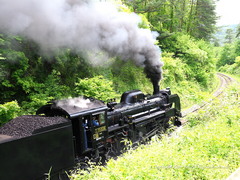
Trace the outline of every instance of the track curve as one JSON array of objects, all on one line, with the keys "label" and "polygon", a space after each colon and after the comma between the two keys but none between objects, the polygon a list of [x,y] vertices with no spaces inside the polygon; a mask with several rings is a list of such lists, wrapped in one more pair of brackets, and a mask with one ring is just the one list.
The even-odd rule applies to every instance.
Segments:
[{"label": "track curve", "polygon": [[[197,111],[202,108],[206,105],[208,104],[223,93],[223,92],[229,85],[235,81],[236,80],[231,77],[225,74],[221,73],[217,73],[217,75],[220,80],[220,84],[213,94],[212,93],[212,98],[210,99],[206,102],[201,102],[200,104],[196,104],[191,107],[187,109],[182,112],[182,117],[185,117],[190,114]],[[183,122],[182,122],[183,124],[185,123]]]}]

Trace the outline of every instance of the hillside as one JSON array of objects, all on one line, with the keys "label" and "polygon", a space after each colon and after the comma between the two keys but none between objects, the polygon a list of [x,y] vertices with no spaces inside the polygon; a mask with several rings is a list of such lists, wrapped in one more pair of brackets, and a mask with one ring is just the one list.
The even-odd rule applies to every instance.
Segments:
[{"label": "hillside", "polygon": [[240,144],[239,139],[240,115],[238,98],[240,93],[239,84],[235,84],[230,86],[220,98],[216,100],[201,111],[186,117],[188,124],[169,135],[165,135],[160,138],[153,138],[149,145],[141,145],[138,149],[129,151],[116,160],[110,160],[105,167],[92,165],[91,172],[80,170],[71,175],[71,180],[84,179],[166,179],[214,179],[225,179],[240,166],[239,150]]}]

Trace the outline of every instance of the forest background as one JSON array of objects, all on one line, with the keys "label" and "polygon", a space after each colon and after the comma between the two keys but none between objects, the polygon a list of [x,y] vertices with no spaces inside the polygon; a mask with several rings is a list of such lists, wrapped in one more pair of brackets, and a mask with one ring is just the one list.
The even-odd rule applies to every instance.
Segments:
[{"label": "forest background", "polygon": [[[37,109],[51,100],[78,96],[83,95],[96,98],[106,102],[113,98],[119,99],[122,93],[128,90],[139,89],[147,94],[151,94],[153,90],[150,80],[145,76],[143,68],[137,66],[130,61],[123,62],[119,57],[111,58],[110,63],[96,66],[92,64],[81,54],[67,48],[55,50],[54,56],[41,54],[39,45],[30,39],[20,35],[3,32],[0,33],[0,125],[17,116],[24,114],[34,114]],[[121,12],[138,14],[143,21],[139,24],[139,28],[145,28],[159,33],[156,44],[160,47],[162,52],[163,70],[163,78],[160,83],[161,88],[171,87],[172,92],[180,94],[184,108],[201,100],[207,95],[205,93],[210,91],[216,87],[215,79],[216,71],[219,70],[233,74],[240,74],[240,25],[233,29],[227,28],[224,36],[224,40],[216,38],[215,34],[221,28],[216,26],[217,16],[215,10],[215,0],[134,0],[130,1],[126,0],[121,1],[113,1]]]}]

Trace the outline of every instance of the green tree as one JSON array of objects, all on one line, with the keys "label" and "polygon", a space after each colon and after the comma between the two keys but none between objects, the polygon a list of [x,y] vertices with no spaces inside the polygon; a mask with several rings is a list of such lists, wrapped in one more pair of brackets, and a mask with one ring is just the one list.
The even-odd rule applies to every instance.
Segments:
[{"label": "green tree", "polygon": [[240,56],[240,40],[237,40],[235,43],[235,56],[237,56],[235,57]]},{"label": "green tree", "polygon": [[192,19],[193,23],[192,29],[188,32],[194,37],[200,39],[209,40],[212,36],[216,29],[215,26],[217,18],[215,10],[215,1],[213,0],[198,0],[196,1],[195,10],[193,17],[195,19]]},{"label": "green tree", "polygon": [[202,40],[198,41],[193,38],[189,35],[188,35],[181,33],[175,33],[175,34],[165,39],[161,42],[160,43],[163,49],[168,52],[174,52],[173,57],[178,58],[179,58],[187,65],[186,69],[188,69],[186,76],[187,80],[193,81],[197,81],[198,82],[205,87],[209,85],[210,81],[209,81],[214,75],[215,64],[216,64],[214,56],[214,51],[212,51],[213,47],[208,43]]},{"label": "green tree", "polygon": [[15,101],[11,101],[13,102],[9,102],[2,104],[0,104],[0,126],[12,119],[16,117],[17,116],[19,111],[20,111],[20,108],[17,102]]},{"label": "green tree", "polygon": [[76,83],[76,89],[75,87],[76,96],[80,96],[80,95],[84,96],[91,97],[104,101],[105,101],[109,100],[113,98],[117,98],[118,96],[114,90],[112,81],[106,79],[102,76],[96,76],[92,78],[78,79],[78,81]]},{"label": "green tree", "polygon": [[127,5],[131,7],[134,12],[144,14],[152,25],[152,29],[156,30],[162,34],[164,32],[171,32],[169,33],[178,32],[184,32],[189,34],[195,37],[195,38],[209,40],[215,30],[215,26],[217,18],[215,11],[215,0],[131,0],[133,1],[123,0]]},{"label": "green tree", "polygon": [[223,65],[229,64],[229,65],[234,63],[235,57],[234,48],[235,50],[234,45],[235,44],[225,44],[220,55],[219,62],[218,60],[217,67],[225,66]]},{"label": "green tree", "polygon": [[233,42],[234,40],[234,34],[233,29],[228,29],[226,30],[225,43],[229,43],[229,44]]},{"label": "green tree", "polygon": [[240,23],[237,28],[236,37],[237,38],[239,38],[240,34]]}]

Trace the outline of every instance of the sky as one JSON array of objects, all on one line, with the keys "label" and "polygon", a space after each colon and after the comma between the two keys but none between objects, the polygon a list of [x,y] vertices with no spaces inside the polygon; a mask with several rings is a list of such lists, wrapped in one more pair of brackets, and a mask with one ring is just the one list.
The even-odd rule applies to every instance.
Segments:
[{"label": "sky", "polygon": [[240,22],[240,0],[219,0],[216,4],[216,11],[218,16],[221,16],[217,23],[217,25],[222,26],[226,25],[239,24]]}]

